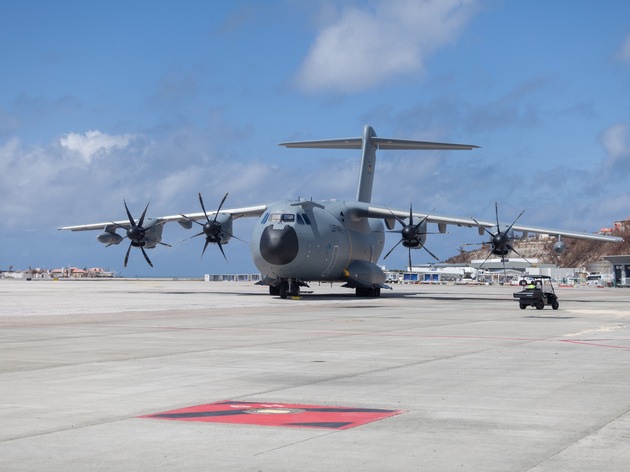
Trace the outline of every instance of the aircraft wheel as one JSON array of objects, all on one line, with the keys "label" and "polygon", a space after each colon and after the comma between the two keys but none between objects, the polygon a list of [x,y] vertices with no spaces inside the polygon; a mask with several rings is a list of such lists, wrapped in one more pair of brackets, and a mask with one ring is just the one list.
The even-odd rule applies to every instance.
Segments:
[{"label": "aircraft wheel", "polygon": [[520,309],[526,309],[527,305],[520,303],[522,304],[519,304]]},{"label": "aircraft wheel", "polygon": [[288,290],[288,284],[286,281],[282,281],[279,287],[279,294],[281,299],[285,299],[287,298]]},{"label": "aircraft wheel", "polygon": [[536,302],[535,307],[538,310],[542,310],[544,307],[544,301],[540,300]]},{"label": "aircraft wheel", "polygon": [[281,294],[280,293],[279,287],[271,285],[269,287],[269,294],[273,296],[277,296]]},{"label": "aircraft wheel", "polygon": [[552,309],[555,310],[557,310],[559,308],[559,304],[558,301],[554,301],[552,305]]},{"label": "aircraft wheel", "polygon": [[380,291],[381,291],[380,287],[375,287],[373,290],[373,296],[376,297],[380,297]]}]

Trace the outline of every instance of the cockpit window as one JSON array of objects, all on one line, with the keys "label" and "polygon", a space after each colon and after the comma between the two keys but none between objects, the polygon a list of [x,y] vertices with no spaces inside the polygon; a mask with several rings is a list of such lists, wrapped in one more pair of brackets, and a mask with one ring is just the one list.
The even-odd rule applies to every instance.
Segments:
[{"label": "cockpit window", "polygon": [[310,220],[306,214],[302,214],[302,217],[307,225],[311,225],[311,224]]},{"label": "cockpit window", "polygon": [[269,213],[265,213],[261,221],[261,224],[265,224],[267,221],[269,217]]},{"label": "cockpit window", "polygon": [[283,213],[272,213],[270,216],[269,221],[272,223],[281,223],[279,222],[291,223],[295,221],[295,214]]}]

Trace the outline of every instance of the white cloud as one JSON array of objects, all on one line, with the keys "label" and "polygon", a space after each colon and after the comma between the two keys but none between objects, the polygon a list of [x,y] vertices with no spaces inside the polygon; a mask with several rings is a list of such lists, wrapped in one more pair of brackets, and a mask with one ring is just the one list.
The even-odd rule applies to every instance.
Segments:
[{"label": "white cloud", "polygon": [[619,163],[628,162],[630,161],[630,126],[626,124],[617,124],[608,128],[601,133],[599,138],[608,155],[607,159],[605,163],[606,167],[611,167]]},{"label": "white cloud", "polygon": [[618,53],[618,58],[623,61],[627,61],[630,62],[630,35],[628,35],[625,39],[621,46],[621,47]]},{"label": "white cloud", "polygon": [[137,136],[132,134],[114,135],[109,135],[96,130],[91,130],[83,134],[73,133],[69,133],[63,136],[59,139],[59,143],[64,148],[79,153],[88,165],[96,154],[101,153],[105,154],[116,148],[125,149]]},{"label": "white cloud", "polygon": [[369,89],[401,75],[422,72],[425,62],[429,55],[439,48],[456,40],[473,13],[472,0],[397,0],[377,2],[373,10],[350,7],[342,12],[337,22],[325,28],[318,36],[297,77],[298,86],[307,91],[329,90],[346,93]]}]

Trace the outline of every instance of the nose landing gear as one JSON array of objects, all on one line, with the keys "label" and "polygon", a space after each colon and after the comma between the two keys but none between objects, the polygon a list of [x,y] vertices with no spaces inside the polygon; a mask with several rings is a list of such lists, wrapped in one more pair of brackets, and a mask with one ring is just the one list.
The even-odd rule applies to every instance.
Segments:
[{"label": "nose landing gear", "polygon": [[269,291],[270,295],[275,296],[280,296],[281,299],[285,299],[289,297],[299,297],[300,293],[300,286],[308,286],[303,282],[301,282],[296,279],[282,279],[278,285],[269,285]]}]

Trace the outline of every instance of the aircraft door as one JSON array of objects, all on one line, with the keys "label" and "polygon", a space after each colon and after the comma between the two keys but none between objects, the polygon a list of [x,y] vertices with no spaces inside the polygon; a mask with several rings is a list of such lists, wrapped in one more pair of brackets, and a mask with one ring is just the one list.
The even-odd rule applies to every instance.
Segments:
[{"label": "aircraft door", "polygon": [[334,266],[337,260],[339,251],[339,247],[340,246],[336,245],[333,248],[333,253],[328,266],[325,270],[321,275],[322,277],[327,278],[331,270]]}]

